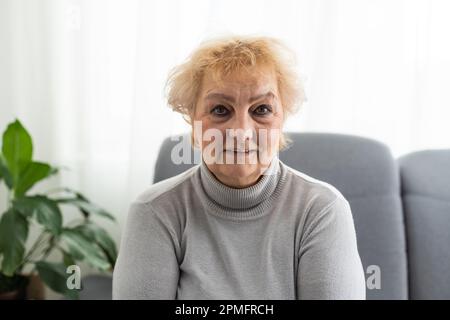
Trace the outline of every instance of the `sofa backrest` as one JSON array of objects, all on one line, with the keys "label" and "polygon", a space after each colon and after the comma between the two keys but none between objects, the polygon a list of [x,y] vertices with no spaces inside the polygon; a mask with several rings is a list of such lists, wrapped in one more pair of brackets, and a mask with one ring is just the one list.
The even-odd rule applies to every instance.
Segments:
[{"label": "sofa backrest", "polygon": [[[287,133],[293,142],[290,148],[280,153],[280,159],[289,166],[306,174],[334,185],[349,200],[354,218],[359,250],[366,276],[371,284],[377,284],[375,277],[380,276],[380,288],[367,289],[367,299],[408,299],[407,268],[405,234],[400,193],[399,173],[396,162],[393,158],[387,146],[370,139],[347,135],[319,133]],[[172,160],[175,145],[179,145],[180,141],[167,138],[162,145],[155,169],[154,183],[187,170],[195,164],[174,164]],[[189,157],[199,159],[198,151],[191,151],[189,137],[184,135],[182,141]],[[180,156],[179,149],[175,149],[175,155]]]},{"label": "sofa backrest", "polygon": [[[184,135],[178,135],[166,138],[163,142],[160,148],[156,162],[153,180],[153,184],[163,180],[169,178],[185,171],[200,162],[200,153],[197,149],[193,149],[191,145],[190,134],[186,134]],[[178,162],[183,157],[188,160]]]},{"label": "sofa backrest", "polygon": [[[280,159],[288,165],[317,179],[328,182],[336,187],[350,203],[354,219],[359,251],[366,274],[366,278],[370,284],[366,291],[368,299],[408,299],[407,276],[407,263],[404,224],[401,204],[398,168],[387,146],[377,141],[365,138],[347,135],[322,133],[293,133],[289,134],[294,144],[287,150],[280,153]],[[381,276],[380,286],[378,289],[375,277]]]},{"label": "sofa backrest", "polygon": [[408,251],[410,299],[450,299],[450,170],[450,150],[426,150],[405,155],[399,159],[402,187],[402,196],[405,219]]}]

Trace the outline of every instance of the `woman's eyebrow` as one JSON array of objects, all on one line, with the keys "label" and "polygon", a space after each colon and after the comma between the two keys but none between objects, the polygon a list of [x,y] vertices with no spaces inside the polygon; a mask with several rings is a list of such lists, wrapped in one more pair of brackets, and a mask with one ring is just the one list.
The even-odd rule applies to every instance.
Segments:
[{"label": "woman's eyebrow", "polygon": [[252,102],[258,100],[262,98],[274,98],[275,96],[275,94],[271,91],[269,91],[269,92],[252,97],[249,100],[249,102]]},{"label": "woman's eyebrow", "polygon": [[[206,100],[216,98],[220,98],[224,100],[227,100],[234,103],[235,101],[235,99],[231,96],[221,93],[209,93],[205,98]],[[248,102],[252,102],[258,100],[262,98],[273,98],[276,96],[275,95],[272,91],[268,91],[270,92],[263,93],[250,98]]]},{"label": "woman's eyebrow", "polygon": [[227,100],[234,103],[235,101],[235,99],[231,96],[221,93],[209,93],[205,98],[205,100],[211,99],[218,98],[225,100]]}]

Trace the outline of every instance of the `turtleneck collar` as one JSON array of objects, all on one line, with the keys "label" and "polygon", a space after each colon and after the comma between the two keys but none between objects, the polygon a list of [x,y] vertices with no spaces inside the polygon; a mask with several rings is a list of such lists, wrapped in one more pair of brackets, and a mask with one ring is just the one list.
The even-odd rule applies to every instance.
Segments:
[{"label": "turtleneck collar", "polygon": [[224,184],[217,179],[208,168],[203,159],[200,165],[200,178],[203,189],[207,196],[208,200],[208,204],[212,206],[213,213],[228,217],[239,219],[244,219],[257,216],[262,215],[271,197],[275,192],[282,176],[283,167],[277,156],[275,156],[268,167],[260,178],[254,185],[243,188],[233,188]]}]

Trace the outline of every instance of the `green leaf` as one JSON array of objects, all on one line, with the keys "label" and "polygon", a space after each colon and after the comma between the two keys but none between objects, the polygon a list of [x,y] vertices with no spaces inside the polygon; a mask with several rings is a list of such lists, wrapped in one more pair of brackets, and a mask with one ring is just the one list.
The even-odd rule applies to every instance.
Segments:
[{"label": "green leaf", "polygon": [[103,209],[87,201],[87,199],[80,194],[77,195],[80,195],[75,198],[63,198],[55,200],[59,203],[64,204],[68,204],[76,206],[85,216],[87,219],[91,214],[98,215],[99,215],[107,218],[115,222],[115,218],[109,213]]},{"label": "green leaf", "polygon": [[51,169],[49,175],[50,176],[58,174],[60,169],[59,167],[51,167]]},{"label": "green leaf", "polygon": [[13,201],[13,207],[23,215],[30,217],[35,215],[38,222],[41,224],[54,235],[58,235],[61,233],[62,225],[62,215],[60,210],[56,201],[53,200],[41,195],[26,197],[22,197],[17,199]]},{"label": "green leaf", "polygon": [[32,144],[32,140],[30,135],[18,120],[17,120],[9,124],[3,135],[2,153],[7,167],[11,173],[13,185],[17,183],[20,173],[28,164],[31,161],[33,149]]},{"label": "green leaf", "polygon": [[12,276],[21,263],[23,259],[25,248],[25,243],[28,236],[28,224],[27,219],[13,209],[11,209],[4,213],[0,221],[0,252],[3,256],[1,269],[2,273],[8,276]]},{"label": "green leaf", "polygon": [[72,299],[79,299],[78,290],[74,289],[69,289],[67,285],[67,281],[68,275],[66,272],[66,266],[62,263],[51,263],[42,261],[36,262],[36,267],[38,271],[41,278],[45,284],[53,290],[64,295],[65,296]]},{"label": "green leaf", "polygon": [[67,267],[71,265],[75,265],[76,263],[73,256],[69,253],[63,250],[62,252],[63,254],[63,261],[65,266]]},{"label": "green leaf", "polygon": [[37,162],[30,162],[20,175],[16,184],[15,189],[15,196],[17,197],[22,195],[34,185],[35,183],[48,177],[53,173],[51,166],[45,163]]},{"label": "green leaf", "polygon": [[9,189],[12,189],[13,187],[13,182],[11,174],[6,166],[5,160],[4,160],[2,155],[0,153],[0,176],[4,179],[6,184]]},{"label": "green leaf", "polygon": [[107,258],[111,266],[114,267],[117,256],[117,249],[114,241],[104,229],[92,223],[88,223],[75,227],[73,230],[77,231],[84,235],[88,239],[96,243],[100,247]]},{"label": "green leaf", "polygon": [[83,234],[72,229],[64,229],[61,235],[61,237],[67,244],[69,248],[69,252],[77,254],[81,253],[84,257],[84,260],[90,264],[94,267],[103,270],[109,270],[110,266],[101,249],[94,243],[90,241]]}]

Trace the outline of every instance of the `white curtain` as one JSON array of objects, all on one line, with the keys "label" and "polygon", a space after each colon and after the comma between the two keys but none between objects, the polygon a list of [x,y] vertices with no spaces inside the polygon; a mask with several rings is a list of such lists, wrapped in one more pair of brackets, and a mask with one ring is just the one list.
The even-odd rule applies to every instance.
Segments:
[{"label": "white curtain", "polygon": [[450,147],[450,97],[449,93],[450,57],[450,42],[447,34],[450,29],[450,2],[446,0],[252,0],[195,0],[0,0],[0,129],[4,129],[7,123],[18,117],[34,137],[35,157],[40,160],[69,167],[71,171],[63,171],[59,178],[40,186],[36,190],[59,184],[78,189],[118,217],[117,240],[124,222],[130,201],[151,184],[154,164],[160,144],[166,136],[190,130],[181,117],[167,108],[163,94],[163,87],[169,69],[182,61],[202,39],[226,33],[263,34],[281,38],[297,52],[300,72],[304,79],[308,101],[301,112],[286,123],[286,130],[333,132],[361,135],[379,140],[391,147],[394,156],[421,149]]}]

